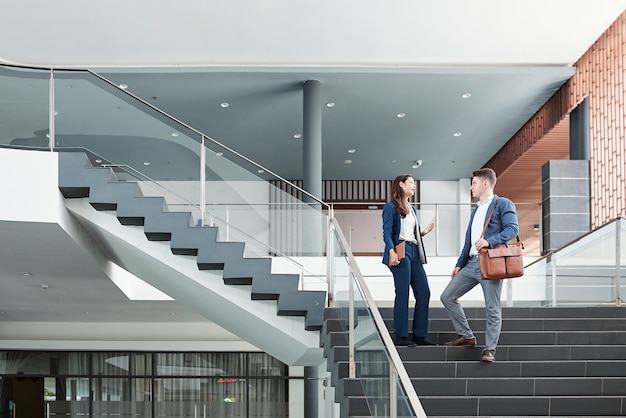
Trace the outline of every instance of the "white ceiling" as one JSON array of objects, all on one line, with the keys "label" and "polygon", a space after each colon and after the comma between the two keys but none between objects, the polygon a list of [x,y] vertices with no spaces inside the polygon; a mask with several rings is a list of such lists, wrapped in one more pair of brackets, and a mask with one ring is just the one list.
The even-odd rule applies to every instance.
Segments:
[{"label": "white ceiling", "polygon": [[[450,1],[382,0],[271,0],[187,1],[147,0],[93,2],[82,0],[3,0],[0,11],[0,62],[34,67],[91,68],[117,84],[128,83],[128,91],[288,179],[302,178],[302,142],[292,137],[302,130],[302,82],[312,78],[322,82],[322,103],[335,102],[336,107],[323,109],[323,177],[327,179],[390,179],[406,171],[425,181],[462,178],[487,161],[574,72],[572,66],[626,8],[626,0],[454,0]],[[51,303],[40,297],[25,297],[29,284],[4,279],[0,302],[4,314],[10,307],[10,322],[85,321],[88,305],[102,305],[97,318],[90,317],[88,321],[117,322],[126,318],[172,322],[176,302],[142,302],[139,310],[87,263],[38,269],[44,277],[34,286],[47,281],[68,287],[81,305]],[[142,154],[113,152],[96,136],[80,139],[120,163],[139,164],[147,158],[167,159],[170,152],[154,137],[154,146],[142,147]],[[0,122],[1,143],[32,144],[44,139],[47,125],[25,120],[19,128]],[[46,252],[36,234],[5,223],[1,230],[28,255],[28,248]],[[15,273],[31,271],[35,259],[3,251],[1,262]],[[99,109],[99,117],[82,121],[87,132],[97,125],[111,125],[107,109]],[[85,268],[85,280],[62,280],[76,267]],[[199,321],[195,314],[179,310],[181,321]],[[79,257],[80,250],[67,243],[67,259]],[[7,113],[12,103],[0,102],[0,114]],[[416,158],[425,162],[418,170],[410,167]],[[51,267],[60,255],[54,253],[47,261]],[[49,235],[56,242],[64,241],[53,232]],[[225,110],[218,105],[226,101],[232,105]],[[471,99],[461,99],[462,93],[472,93]],[[406,118],[396,118],[398,112],[406,113]],[[154,163],[151,170],[165,170]]]},{"label": "white ceiling", "polygon": [[[322,175],[324,179],[390,179],[406,171],[423,180],[448,180],[466,176],[489,159],[574,72],[573,64],[626,8],[626,0],[534,0],[521,3],[497,0],[413,1],[391,1],[367,0],[306,2],[289,0],[249,1],[187,1],[181,4],[163,0],[110,1],[94,3],[75,0],[49,2],[38,0],[3,1],[0,30],[1,39],[12,39],[0,46],[0,61],[38,67],[91,68],[116,84],[128,84],[128,91],[284,178],[302,179],[303,143],[293,136],[302,133],[302,83],[310,78],[321,81],[321,103],[334,102],[335,108],[322,108]],[[152,150],[155,161],[160,161],[158,139],[153,146],[141,147],[142,154],[126,152],[121,163],[141,164]],[[104,129],[113,125],[106,109],[98,109],[101,117],[89,119],[93,127],[102,122]],[[94,134],[88,143],[104,154],[108,145]],[[14,144],[33,144],[38,136],[15,136]],[[169,165],[154,163],[147,174],[158,178],[156,171]],[[31,126],[29,132],[45,132],[46,126]],[[414,160],[424,161],[420,169],[412,169]],[[0,130],[4,138],[12,138],[11,133]],[[465,93],[472,93],[470,100],[460,98]],[[231,103],[228,109],[220,108],[222,102]],[[62,100],[63,91],[57,88],[57,97]]]}]

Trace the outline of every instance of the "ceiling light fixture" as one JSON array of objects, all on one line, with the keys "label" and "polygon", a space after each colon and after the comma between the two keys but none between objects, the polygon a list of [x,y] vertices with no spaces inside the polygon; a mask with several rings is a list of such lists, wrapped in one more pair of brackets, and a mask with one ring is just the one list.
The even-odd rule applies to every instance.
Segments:
[{"label": "ceiling light fixture", "polygon": [[170,134],[172,135],[170,136],[174,137],[178,137],[180,134],[178,132],[174,132]]},{"label": "ceiling light fixture", "polygon": [[224,108],[228,108],[230,106],[228,102],[222,102],[220,105],[220,107]]},{"label": "ceiling light fixture", "polygon": [[223,156],[223,152],[216,152],[216,156]]},{"label": "ceiling light fixture", "polygon": [[412,166],[413,169],[417,168],[421,167],[421,166],[423,162],[422,160],[416,160],[416,161]]},{"label": "ceiling light fixture", "polygon": [[462,96],[463,99],[466,99],[471,97],[473,95],[470,93],[464,93]]},{"label": "ceiling light fixture", "polygon": [[356,152],[356,150],[354,149],[348,149],[348,150],[347,152],[352,154]]},{"label": "ceiling light fixture", "polygon": [[119,88],[124,90],[128,88],[128,85],[126,84],[119,84],[118,88],[119,86]]},{"label": "ceiling light fixture", "polygon": [[328,102],[327,104],[326,102],[326,107],[330,108],[335,107],[335,103],[333,102]]},{"label": "ceiling light fixture", "polygon": [[462,136],[462,133],[460,132],[456,132],[452,135],[454,135],[454,137],[458,137]]},{"label": "ceiling light fixture", "polygon": [[398,118],[403,118],[407,115],[406,114],[401,112],[402,113],[399,113],[395,116]]},{"label": "ceiling light fixture", "polygon": [[349,159],[345,159],[347,160],[344,160],[344,164],[351,164],[352,162],[353,161]]},{"label": "ceiling light fixture", "polygon": [[302,138],[302,134],[301,134],[297,133],[299,134],[295,134],[292,136],[296,139],[298,139]]},{"label": "ceiling light fixture", "polygon": [[143,163],[144,166],[148,166],[152,164],[151,163],[147,161]]}]

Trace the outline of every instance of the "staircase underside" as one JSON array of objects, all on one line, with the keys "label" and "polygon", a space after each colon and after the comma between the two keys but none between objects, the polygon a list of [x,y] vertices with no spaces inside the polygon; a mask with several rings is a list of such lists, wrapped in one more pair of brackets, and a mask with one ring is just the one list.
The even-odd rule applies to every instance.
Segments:
[{"label": "staircase underside", "polygon": [[196,256],[173,255],[169,241],[147,241],[142,226],[121,225],[114,211],[96,211],[86,198],[66,200],[66,207],[95,241],[96,246],[106,257],[142,280],[173,298],[179,303],[196,312],[246,341],[289,365],[318,366],[323,360],[322,350],[319,346],[319,332],[304,330],[304,317],[290,316],[277,316],[277,302],[272,300],[251,300],[250,285],[225,285],[220,271],[198,271]]}]

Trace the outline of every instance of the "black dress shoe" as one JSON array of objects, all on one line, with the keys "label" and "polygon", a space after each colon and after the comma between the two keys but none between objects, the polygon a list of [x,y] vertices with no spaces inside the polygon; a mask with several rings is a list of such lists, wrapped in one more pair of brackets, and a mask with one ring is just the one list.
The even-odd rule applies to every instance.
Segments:
[{"label": "black dress shoe", "polygon": [[395,345],[399,347],[414,347],[417,345],[412,340],[407,337],[396,337],[395,341]]},{"label": "black dress shoe", "polygon": [[414,336],[412,340],[415,343],[419,346],[427,346],[432,345],[436,345],[438,344],[429,340],[425,337],[416,337]]}]

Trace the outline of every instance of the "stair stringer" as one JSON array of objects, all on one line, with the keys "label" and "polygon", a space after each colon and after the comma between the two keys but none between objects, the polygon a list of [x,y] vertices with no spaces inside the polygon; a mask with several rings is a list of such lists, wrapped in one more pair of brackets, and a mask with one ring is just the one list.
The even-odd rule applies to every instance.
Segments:
[{"label": "stair stringer", "polygon": [[104,253],[111,257],[112,261],[177,301],[290,366],[317,366],[324,361],[322,350],[319,346],[319,331],[305,331],[305,318],[297,316],[277,316],[277,304],[275,300],[251,300],[251,285],[225,285],[221,271],[199,271],[195,256],[173,254],[169,241],[148,241],[142,226],[121,225],[113,211],[99,211],[94,209],[88,198],[66,199],[66,207],[80,225],[87,230]]}]

